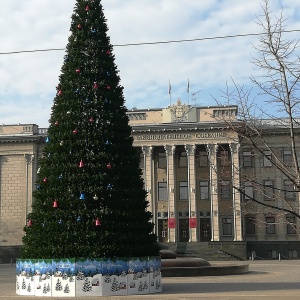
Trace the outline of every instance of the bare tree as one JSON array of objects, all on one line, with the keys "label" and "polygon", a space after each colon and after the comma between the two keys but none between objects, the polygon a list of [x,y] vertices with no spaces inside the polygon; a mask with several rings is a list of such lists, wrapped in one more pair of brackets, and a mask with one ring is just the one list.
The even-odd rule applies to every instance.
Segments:
[{"label": "bare tree", "polygon": [[[235,133],[236,138],[240,146],[240,167],[234,171],[239,172],[240,182],[239,186],[233,185],[233,191],[239,192],[242,196],[242,209],[244,214],[251,214],[255,210],[271,216],[275,213],[287,222],[291,227],[291,231],[294,227],[294,218],[300,219],[299,206],[300,172],[299,165],[300,157],[300,96],[299,92],[300,86],[300,62],[298,41],[286,39],[289,34],[285,28],[285,21],[282,11],[278,18],[273,16],[269,5],[269,0],[262,0],[263,15],[257,21],[262,30],[258,43],[255,47],[256,55],[253,59],[253,64],[259,68],[262,75],[258,77],[250,77],[251,81],[260,91],[259,97],[261,104],[257,104],[258,100],[252,97],[253,90],[249,90],[233,81],[234,87],[233,92],[228,88],[223,94],[229,104],[237,104],[239,108],[238,122],[222,119],[231,131]],[[222,170],[218,170],[218,174],[222,180]]]}]

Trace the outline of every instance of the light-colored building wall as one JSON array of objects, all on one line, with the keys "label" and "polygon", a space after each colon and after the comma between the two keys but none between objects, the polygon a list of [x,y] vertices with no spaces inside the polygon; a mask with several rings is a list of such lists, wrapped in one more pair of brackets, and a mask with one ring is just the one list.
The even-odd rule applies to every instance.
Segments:
[{"label": "light-colored building wall", "polygon": [[36,176],[37,161],[41,154],[40,143],[42,138],[38,134],[38,125],[26,124],[24,125],[6,125],[0,127],[0,246],[11,246],[20,245],[24,234],[23,229],[26,223],[27,214],[31,211],[32,197],[32,192],[34,189],[34,183]]}]

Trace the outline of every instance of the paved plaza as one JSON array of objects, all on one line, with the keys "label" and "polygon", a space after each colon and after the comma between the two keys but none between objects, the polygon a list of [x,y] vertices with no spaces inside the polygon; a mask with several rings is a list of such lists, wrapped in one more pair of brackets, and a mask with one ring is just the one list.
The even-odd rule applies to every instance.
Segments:
[{"label": "paved plaza", "polygon": [[[95,297],[73,298],[74,299],[101,299],[105,300],[148,299],[176,300],[177,299],[183,300],[188,299],[232,299],[270,299],[274,300],[285,299],[293,300],[294,299],[300,299],[300,260],[285,260],[281,261],[262,261],[234,262],[234,264],[249,264],[249,273],[241,275],[191,277],[163,278],[163,292],[158,294],[144,295],[138,295],[106,297]],[[69,299],[55,297],[51,298],[45,297],[21,296],[16,295],[15,290],[15,265],[5,265],[0,265],[0,300],[9,299],[57,299]],[[211,262],[212,265],[229,264],[229,262]]]}]

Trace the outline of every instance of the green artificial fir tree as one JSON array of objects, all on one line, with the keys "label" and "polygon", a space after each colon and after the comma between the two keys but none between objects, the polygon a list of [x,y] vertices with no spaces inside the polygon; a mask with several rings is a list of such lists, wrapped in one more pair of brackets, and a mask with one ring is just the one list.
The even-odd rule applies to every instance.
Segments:
[{"label": "green artificial fir tree", "polygon": [[148,204],[139,167],[139,159],[134,147],[124,101],[123,92],[114,59],[113,50],[107,33],[108,29],[100,0],[77,0],[72,17],[69,40],[52,110],[46,143],[38,172],[37,187],[33,195],[32,213],[28,214],[28,222],[23,240],[22,257],[26,258],[103,257],[128,257],[158,255],[159,251],[151,220],[152,215],[147,209]]}]

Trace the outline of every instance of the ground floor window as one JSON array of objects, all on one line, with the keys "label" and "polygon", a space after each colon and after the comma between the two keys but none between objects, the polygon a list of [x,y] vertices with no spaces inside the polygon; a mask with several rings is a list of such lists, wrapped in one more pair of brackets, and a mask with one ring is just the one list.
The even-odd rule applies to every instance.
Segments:
[{"label": "ground floor window", "polygon": [[266,217],[266,234],[274,234],[276,233],[275,218],[276,217]]},{"label": "ground floor window", "polygon": [[222,231],[223,235],[232,235],[232,222],[231,218],[222,218]]},{"label": "ground floor window", "polygon": [[287,227],[287,234],[296,234],[296,221],[294,216],[288,216],[290,217],[286,217]]},{"label": "ground floor window", "polygon": [[288,257],[291,258],[298,258],[298,254],[296,249],[289,249],[288,252]]},{"label": "ground floor window", "polygon": [[277,250],[267,250],[267,258],[272,259],[277,258]]},{"label": "ground floor window", "polygon": [[245,234],[248,235],[253,235],[255,234],[256,224],[255,217],[253,216],[245,216]]}]

